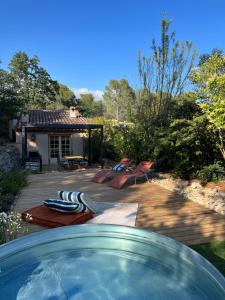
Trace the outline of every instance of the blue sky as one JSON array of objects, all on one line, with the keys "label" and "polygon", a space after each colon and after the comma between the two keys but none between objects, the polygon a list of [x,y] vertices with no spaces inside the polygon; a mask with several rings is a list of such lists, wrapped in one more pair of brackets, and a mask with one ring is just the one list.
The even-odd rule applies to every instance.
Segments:
[{"label": "blue sky", "polygon": [[199,54],[209,52],[216,47],[225,50],[225,0],[219,0],[97,0],[0,0],[0,59],[5,69],[10,59],[16,51],[25,51],[31,56],[35,54],[40,58],[42,66],[47,69],[53,78],[67,85],[73,89],[83,88],[94,91],[102,91],[110,79],[126,78],[133,87],[138,87],[137,57],[138,49],[147,55],[149,51],[152,38],[160,38],[160,22],[163,11],[167,11],[167,16],[173,20],[172,27],[176,32],[177,38],[183,40],[192,40]]}]

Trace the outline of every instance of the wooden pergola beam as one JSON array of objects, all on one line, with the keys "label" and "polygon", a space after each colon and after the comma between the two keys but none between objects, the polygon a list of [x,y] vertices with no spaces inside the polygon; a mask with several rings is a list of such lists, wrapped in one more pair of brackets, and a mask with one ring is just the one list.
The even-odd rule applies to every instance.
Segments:
[{"label": "wooden pergola beam", "polygon": [[92,163],[92,142],[91,138],[92,140],[91,132],[91,128],[89,128],[88,131],[88,163],[90,167]]},{"label": "wooden pergola beam", "polygon": [[22,133],[21,137],[22,141],[22,164],[24,167],[26,159],[27,155],[27,128],[28,127],[24,126],[22,128]]}]

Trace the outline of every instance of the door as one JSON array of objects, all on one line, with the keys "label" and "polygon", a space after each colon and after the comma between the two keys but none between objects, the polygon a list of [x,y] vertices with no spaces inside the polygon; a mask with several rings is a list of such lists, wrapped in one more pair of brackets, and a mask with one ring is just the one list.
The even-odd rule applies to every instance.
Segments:
[{"label": "door", "polygon": [[70,155],[71,152],[70,147],[70,135],[50,135],[49,138],[49,150],[50,164],[57,164],[59,159],[60,161],[64,156],[69,155]]},{"label": "door", "polygon": [[70,136],[68,135],[64,135],[66,136],[60,136],[60,159],[61,159],[65,156],[67,156],[71,154],[70,140]]}]

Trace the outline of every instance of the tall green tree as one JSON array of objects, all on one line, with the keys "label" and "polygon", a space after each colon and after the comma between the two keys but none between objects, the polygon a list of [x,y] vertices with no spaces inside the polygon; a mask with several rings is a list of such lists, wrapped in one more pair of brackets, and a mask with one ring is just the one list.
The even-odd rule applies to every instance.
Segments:
[{"label": "tall green tree", "polygon": [[77,108],[82,115],[86,117],[97,117],[102,116],[103,111],[102,102],[100,101],[95,101],[94,97],[91,93],[87,93],[85,94],[81,94],[79,100],[77,100]]},{"label": "tall green tree", "polygon": [[59,87],[57,81],[52,80],[51,76],[49,74],[44,68],[39,65],[39,60],[37,56],[30,57],[24,52],[17,52],[13,57],[10,62],[9,66],[10,74],[13,80],[14,90],[16,92],[17,96],[24,104],[25,108],[40,108],[44,109],[51,103],[56,101],[56,96]]},{"label": "tall green tree", "polygon": [[197,95],[200,102],[200,106],[203,112],[207,117],[210,123],[214,128],[218,138],[217,140],[217,144],[225,161],[225,55],[221,53],[215,53],[211,55],[200,64],[192,73],[192,77],[193,83],[195,83],[197,87]]},{"label": "tall green tree", "polygon": [[135,101],[135,94],[134,90],[130,87],[128,81],[124,79],[120,79],[122,80],[110,80],[109,84],[106,86],[103,98],[105,110],[105,116],[110,118],[115,119],[118,121],[132,121],[133,117],[134,117]]},{"label": "tall green tree", "polygon": [[173,98],[179,95],[183,92],[188,80],[189,75],[192,69],[196,53],[195,49],[193,49],[192,43],[188,41],[182,42],[176,40],[174,31],[170,33],[169,29],[170,27],[171,21],[163,17],[161,23],[161,40],[159,46],[154,39],[152,43],[150,56],[142,56],[141,52],[139,51],[138,63],[141,88],[137,95],[138,95],[137,109],[139,119],[147,130],[151,127],[152,124],[157,123],[164,125],[168,124],[170,112],[172,108],[172,102]]},{"label": "tall green tree", "polygon": [[94,103],[93,116],[96,117],[101,117],[103,116],[103,112],[104,108],[103,103],[101,100],[95,100]]},{"label": "tall green tree", "polygon": [[194,116],[195,117],[201,114],[201,110],[196,100],[196,94],[192,92],[186,92],[188,93],[183,93],[177,97],[173,97],[172,106],[172,110],[170,116],[171,120],[177,119],[181,119],[192,120]]},{"label": "tall green tree", "polygon": [[76,106],[77,104],[77,100],[75,95],[73,91],[69,89],[66,85],[59,83],[59,87],[57,92],[55,101],[47,105],[47,108],[50,109],[62,109],[67,108],[71,106]]},{"label": "tall green tree", "polygon": [[211,53],[209,53],[201,54],[199,57],[199,61],[198,66],[202,65],[203,64],[210,58],[214,55],[217,54],[219,56],[223,56],[223,50],[217,48],[213,48],[215,49],[212,49]]},{"label": "tall green tree", "polygon": [[23,104],[18,98],[13,88],[12,79],[9,73],[2,69],[0,69],[0,125],[1,123],[0,130],[0,136],[3,137],[7,137],[8,135],[8,130],[9,120],[17,116],[17,114],[23,106]]}]

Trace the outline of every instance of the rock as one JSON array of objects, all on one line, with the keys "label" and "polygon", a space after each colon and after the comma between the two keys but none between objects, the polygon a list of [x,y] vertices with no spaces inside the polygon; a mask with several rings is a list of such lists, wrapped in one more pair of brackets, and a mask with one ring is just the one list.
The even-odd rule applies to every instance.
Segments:
[{"label": "rock", "polygon": [[166,179],[170,179],[171,178],[171,174],[169,173],[159,173],[159,176],[162,178]]},{"label": "rock", "polygon": [[225,193],[224,192],[220,192],[218,191],[216,195],[218,197],[225,200]]},{"label": "rock", "polygon": [[155,178],[151,181],[165,188],[166,188],[174,193],[179,194],[184,197],[189,199],[192,201],[204,206],[221,214],[225,216],[225,193],[218,190],[218,188],[211,189],[203,186],[197,181],[193,181],[190,185],[188,181],[178,179],[174,180],[171,176],[167,175],[168,176],[160,176],[160,178]]},{"label": "rock", "polygon": [[201,184],[197,182],[193,182],[192,184],[191,182],[191,188],[196,189],[198,189],[202,188]]},{"label": "rock", "polygon": [[20,156],[18,151],[14,146],[10,145],[1,145],[0,148],[0,172],[8,172],[14,169],[16,169],[20,168],[21,165],[21,161]]},{"label": "rock", "polygon": [[176,180],[177,186],[180,188],[186,188],[189,184],[189,182],[184,180],[178,179],[180,180]]}]

